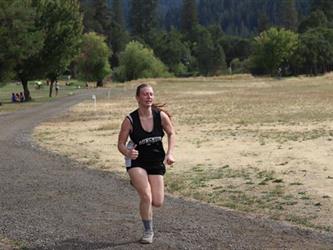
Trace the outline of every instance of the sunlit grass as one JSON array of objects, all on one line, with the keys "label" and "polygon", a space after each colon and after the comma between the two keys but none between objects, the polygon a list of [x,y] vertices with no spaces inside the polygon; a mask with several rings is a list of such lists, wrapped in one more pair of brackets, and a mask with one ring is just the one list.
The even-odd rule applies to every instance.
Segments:
[{"label": "sunlit grass", "polygon": [[[122,121],[127,114],[137,107],[134,95],[137,83],[146,82],[153,84],[158,103],[166,103],[176,129],[177,142],[175,152],[177,161],[174,168],[168,169],[166,176],[166,190],[171,193],[200,200],[206,202],[247,212],[254,212],[268,215],[272,218],[286,220],[307,226],[328,229],[333,226],[333,220],[331,216],[333,190],[330,187],[333,176],[330,154],[333,149],[330,143],[333,139],[333,74],[315,78],[296,77],[279,80],[268,78],[256,78],[249,76],[240,75],[227,77],[170,79],[151,79],[111,85],[111,89],[118,88],[124,90],[110,99],[99,100],[96,113],[89,102],[81,103],[72,109],[70,113],[39,128],[36,134],[42,144],[50,149],[90,164],[100,169],[121,172],[124,176],[123,158],[117,150],[117,135]],[[42,132],[51,131],[56,135],[56,139]],[[305,150],[313,151],[317,153],[308,157]],[[310,214],[318,214],[315,218]]]},{"label": "sunlit grass", "polygon": [[72,80],[70,86],[66,86],[64,81],[59,81],[60,85],[60,89],[57,96],[55,96],[55,91],[53,88],[53,96],[51,99],[49,96],[49,86],[46,85],[45,81],[40,81],[44,84],[40,88],[36,88],[35,81],[29,82],[29,90],[32,97],[32,101],[28,102],[16,103],[12,103],[11,98],[12,93],[18,93],[23,92],[23,88],[21,83],[19,82],[2,83],[0,86],[0,101],[2,104],[0,107],[0,112],[11,112],[32,107],[53,100],[52,99],[74,94],[78,91],[76,90],[83,88],[85,84],[82,81]]}]

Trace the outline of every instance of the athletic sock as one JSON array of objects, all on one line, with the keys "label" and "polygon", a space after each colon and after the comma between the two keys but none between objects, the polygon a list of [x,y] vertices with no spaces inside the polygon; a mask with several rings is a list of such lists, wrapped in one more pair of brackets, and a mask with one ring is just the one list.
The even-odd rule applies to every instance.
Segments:
[{"label": "athletic sock", "polygon": [[144,231],[147,232],[153,232],[153,221],[151,220],[142,220],[144,227]]}]

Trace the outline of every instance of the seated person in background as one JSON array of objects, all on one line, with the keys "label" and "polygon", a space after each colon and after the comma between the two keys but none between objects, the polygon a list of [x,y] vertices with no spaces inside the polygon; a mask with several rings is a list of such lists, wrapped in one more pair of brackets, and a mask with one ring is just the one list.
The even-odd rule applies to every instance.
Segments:
[{"label": "seated person in background", "polygon": [[16,102],[20,102],[20,97],[19,93],[16,93]]},{"label": "seated person in background", "polygon": [[11,100],[12,102],[16,102],[16,97],[15,93],[12,93]]},{"label": "seated person in background", "polygon": [[20,102],[24,102],[25,100],[24,94],[21,92],[20,91],[19,100]]}]

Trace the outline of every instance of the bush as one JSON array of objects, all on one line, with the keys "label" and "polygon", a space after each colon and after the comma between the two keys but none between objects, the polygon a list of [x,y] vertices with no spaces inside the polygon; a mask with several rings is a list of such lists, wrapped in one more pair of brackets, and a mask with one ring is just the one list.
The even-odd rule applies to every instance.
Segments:
[{"label": "bush", "polygon": [[232,73],[234,74],[249,73],[249,60],[240,60],[239,58],[235,58],[231,61],[230,65],[232,69]]},{"label": "bush", "polygon": [[165,65],[157,58],[154,55],[153,50],[146,48],[140,43],[136,41],[131,41],[126,47],[124,51],[120,54],[119,67],[116,68],[113,73],[113,79],[117,81],[128,81],[141,78],[162,77],[170,76]]},{"label": "bush", "polygon": [[254,53],[251,58],[251,72],[254,74],[262,74],[260,73],[275,75],[279,68],[284,66],[288,66],[289,62],[292,58],[298,46],[298,34],[288,30],[281,28],[277,28],[273,27],[268,30],[261,33],[255,39],[255,49]]}]

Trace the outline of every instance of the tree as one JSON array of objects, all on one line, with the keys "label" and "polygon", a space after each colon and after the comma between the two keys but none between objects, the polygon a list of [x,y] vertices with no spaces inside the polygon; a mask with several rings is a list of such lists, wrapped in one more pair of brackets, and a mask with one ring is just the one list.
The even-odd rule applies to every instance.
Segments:
[{"label": "tree", "polygon": [[112,19],[117,23],[123,27],[125,26],[124,23],[124,18],[122,4],[123,1],[121,0],[113,0],[112,3]]},{"label": "tree", "polygon": [[161,59],[163,63],[165,63],[168,67],[170,72],[174,73],[177,75],[183,75],[187,73],[187,66],[188,62],[187,60],[190,56],[190,51],[185,42],[183,42],[184,36],[178,31],[173,27],[170,32],[162,32],[158,34],[156,38],[153,42],[153,49],[157,57]]},{"label": "tree", "polygon": [[84,25],[84,33],[93,32],[103,35],[106,37],[107,44],[111,47],[112,31],[111,33],[112,17],[111,11],[108,5],[108,0],[101,0],[87,1],[81,0],[81,11],[84,15],[83,21]]},{"label": "tree", "polygon": [[291,30],[296,30],[298,21],[298,16],[296,8],[295,1],[293,0],[283,0],[285,1],[281,1],[277,2],[279,3],[280,23],[281,27]]},{"label": "tree", "polygon": [[270,73],[271,75],[275,75],[279,67],[286,66],[288,65],[290,59],[294,53],[297,48],[298,44],[298,35],[291,31],[286,30],[282,28],[281,29],[273,27],[268,30],[263,32],[255,38],[255,47],[254,54],[252,58],[252,72],[257,73]]},{"label": "tree", "polygon": [[216,75],[220,73],[226,68],[225,60],[225,56],[223,48],[220,43],[220,40],[222,36],[222,32],[216,32],[217,27],[211,27],[208,29],[200,25],[198,25],[193,28],[192,33],[192,51],[193,55],[196,59],[198,67],[199,72],[204,75]]},{"label": "tree", "polygon": [[[21,65],[31,57],[37,54],[42,48],[44,41],[43,32],[37,28],[35,24],[36,15],[36,9],[32,6],[30,1],[22,0],[2,0],[0,3],[0,24],[1,22],[0,31],[0,77],[2,81],[5,78],[13,78],[15,75],[15,70],[21,68]],[[22,82],[25,95],[27,100],[31,99],[28,87],[27,82]]]},{"label": "tree", "polygon": [[333,29],[319,27],[319,28],[310,29],[304,33],[300,35],[300,45],[296,55],[300,59],[297,66],[301,65],[302,71],[308,74],[315,75],[326,72],[333,69]]},{"label": "tree", "polygon": [[140,39],[146,42],[149,41],[150,33],[156,26],[157,24],[156,20],[156,16],[157,0],[132,0],[131,9],[131,19],[130,19],[132,35],[137,39]]},{"label": "tree", "polygon": [[236,36],[231,36],[225,35],[222,37],[220,42],[223,48],[225,53],[226,61],[227,65],[230,66],[231,61],[237,58],[242,61],[243,60],[247,59],[251,54],[253,49],[253,45],[251,40],[249,39],[243,38]]},{"label": "tree", "polygon": [[314,11],[319,10],[323,11],[327,18],[329,22],[333,22],[333,1],[331,0],[314,0],[313,2],[312,0],[311,10]]},{"label": "tree", "polygon": [[165,66],[159,59],[155,57],[153,52],[150,48],[145,48],[142,44],[137,41],[130,41],[127,45],[124,51],[120,55],[120,62],[119,67],[115,69],[114,76],[116,80],[121,81],[129,81],[135,79],[153,77],[160,77],[169,75]]},{"label": "tree", "polygon": [[93,6],[92,6],[95,11],[93,18],[95,21],[95,25],[94,30],[96,33],[106,35],[110,26],[111,22],[111,13],[109,9],[107,4],[107,0],[94,0],[93,2]]},{"label": "tree", "polygon": [[301,33],[313,28],[324,27],[328,27],[329,22],[328,21],[326,16],[322,10],[316,10],[312,12],[311,13],[305,20],[303,20],[300,24],[298,30]]},{"label": "tree", "polygon": [[261,13],[258,18],[258,19],[257,23],[258,21],[257,31],[260,33],[266,30],[270,27],[270,23],[268,18],[266,14],[265,13]]},{"label": "tree", "polygon": [[56,79],[65,71],[73,59],[78,55],[82,36],[82,18],[77,0],[48,0],[41,3],[39,8],[41,12],[41,16],[37,23],[37,24],[40,29],[45,31],[45,41],[44,46],[37,58],[31,61],[36,65],[39,65],[39,68],[46,72],[46,76],[51,80],[49,95],[50,97],[52,96],[53,84]]},{"label": "tree", "polygon": [[[16,67],[16,73],[22,83],[27,101],[31,99],[28,87],[28,81],[38,78],[49,77],[52,83],[59,75],[64,72],[71,61],[78,52],[82,29],[82,20],[77,0],[45,0],[43,1],[34,1],[34,7],[37,8],[35,22],[36,29],[42,32],[43,39],[43,46],[37,53],[30,56],[20,62]],[[52,87],[49,91],[51,96]]]},{"label": "tree", "polygon": [[198,22],[197,14],[196,1],[194,0],[183,0],[183,3],[181,17],[181,30],[186,33],[191,33],[191,32],[194,27]]},{"label": "tree", "polygon": [[80,0],[80,9],[83,16],[83,24],[84,28],[83,29],[83,33],[94,32],[95,30],[96,21],[94,20],[95,10],[93,7],[92,2],[83,0]]},{"label": "tree", "polygon": [[81,45],[81,52],[76,60],[78,67],[78,72],[81,79],[88,81],[97,81],[97,87],[103,86],[103,82],[104,78],[110,74],[111,70],[110,65],[108,59],[110,55],[111,57],[112,52],[107,45],[105,41],[105,37],[104,37],[93,32],[90,32],[83,35],[83,41]]},{"label": "tree", "polygon": [[120,0],[113,0],[112,3],[112,8],[111,35],[112,33],[111,40],[111,45],[113,53],[111,59],[111,63],[112,67],[117,67],[119,64],[119,56],[120,52],[124,50],[125,47],[129,40],[129,36],[127,31],[126,31],[123,14],[122,5],[122,1]]}]

